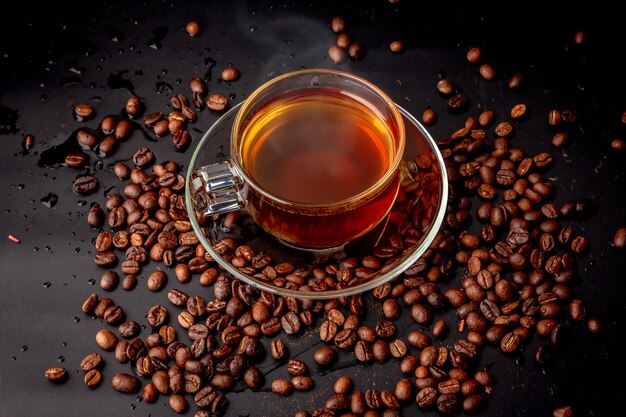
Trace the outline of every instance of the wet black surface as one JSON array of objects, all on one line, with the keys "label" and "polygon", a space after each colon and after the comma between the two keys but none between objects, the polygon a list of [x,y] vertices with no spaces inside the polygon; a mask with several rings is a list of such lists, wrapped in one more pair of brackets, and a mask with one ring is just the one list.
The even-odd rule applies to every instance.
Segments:
[{"label": "wet black surface", "polygon": [[[590,239],[590,250],[580,259],[576,292],[588,303],[588,314],[600,316],[605,327],[600,335],[590,335],[581,325],[567,325],[564,342],[550,365],[540,368],[533,360],[536,337],[520,356],[506,357],[491,347],[484,350],[480,362],[498,378],[485,416],[547,416],[556,405],[573,404],[583,416],[620,415],[607,411],[624,399],[624,360],[617,338],[624,331],[626,254],[617,252],[609,243],[618,225],[625,225],[625,155],[610,151],[610,139],[626,136],[626,129],[618,120],[625,107],[623,69],[614,58],[622,52],[624,28],[616,11],[555,7],[553,11],[520,5],[517,14],[476,8],[458,9],[449,4],[411,10],[406,0],[395,7],[382,0],[361,5],[267,2],[128,3],[50,4],[39,10],[22,3],[23,13],[8,17],[0,30],[0,190],[3,214],[0,218],[0,416],[175,415],[161,400],[153,406],[136,401],[135,396],[115,393],[108,382],[115,372],[128,369],[106,354],[105,383],[94,392],[84,387],[78,365],[84,355],[96,349],[94,334],[105,325],[80,313],[80,304],[90,292],[104,293],[95,284],[103,272],[92,262],[94,232],[87,227],[85,216],[90,204],[103,201],[103,193],[120,185],[109,169],[116,160],[128,160],[137,147],[151,145],[160,161],[172,159],[186,165],[192,153],[176,154],[168,137],[151,143],[138,131],[113,156],[101,162],[92,154],[88,170],[38,167],[40,154],[53,145],[59,145],[81,125],[71,117],[75,104],[90,101],[97,113],[93,126],[106,114],[118,114],[132,91],[141,96],[151,111],[165,110],[172,90],[187,90],[188,80],[194,76],[209,78],[209,91],[231,95],[231,103],[238,103],[261,83],[284,72],[305,67],[334,67],[326,57],[326,49],[335,39],[327,24],[335,13],[347,17],[350,35],[368,45],[367,58],[339,66],[373,81],[402,106],[418,115],[429,105],[439,112],[439,122],[430,130],[436,138],[462,126],[464,118],[446,113],[446,103],[433,87],[443,72],[470,97],[473,116],[486,107],[503,117],[515,103],[527,103],[530,118],[516,126],[513,143],[530,153],[549,149],[556,157],[555,167],[548,175],[557,187],[556,202],[589,197],[597,210],[592,218],[574,226]],[[312,349],[320,344],[312,329],[300,337],[288,337],[291,357],[300,357],[312,367],[318,389],[281,399],[264,390],[254,393],[238,385],[227,414],[233,416],[289,416],[299,408],[321,407],[335,378],[345,373],[355,378],[358,389],[387,388],[401,375],[395,362],[361,367],[347,354],[331,371],[319,371],[312,361]],[[545,114],[553,107],[578,109],[584,115],[579,127],[571,128],[572,144],[560,152],[552,148]],[[165,291],[154,295],[145,289],[144,278],[156,265],[145,268],[138,287],[133,292],[115,291],[109,295],[126,310],[129,318],[144,324],[147,307],[165,300]],[[482,45],[486,60],[498,70],[498,80],[486,83],[464,59],[468,46]],[[71,179],[89,170],[102,182],[99,192],[84,199],[72,193]],[[71,374],[67,383],[56,387],[42,378],[45,367],[66,366]],[[517,70],[527,73],[527,88],[514,94],[505,87],[506,76]],[[190,132],[196,140],[218,117],[205,110]],[[230,85],[219,81],[219,71],[231,63],[240,69],[243,77]],[[205,31],[197,38],[189,38],[181,28],[192,17],[202,22]],[[268,380],[288,375],[284,367],[265,360],[261,365]],[[404,39],[408,51],[396,57],[388,52],[387,45],[393,39]],[[399,323],[400,335],[418,327],[405,312]],[[587,30],[587,42],[580,46],[572,44],[575,30]],[[26,133],[36,136],[33,148],[25,152],[21,144]],[[188,293],[211,294],[194,282],[183,287]],[[376,321],[379,308],[370,302],[367,321]],[[7,240],[8,233],[20,237],[21,245]],[[413,406],[404,414],[418,413]]]}]

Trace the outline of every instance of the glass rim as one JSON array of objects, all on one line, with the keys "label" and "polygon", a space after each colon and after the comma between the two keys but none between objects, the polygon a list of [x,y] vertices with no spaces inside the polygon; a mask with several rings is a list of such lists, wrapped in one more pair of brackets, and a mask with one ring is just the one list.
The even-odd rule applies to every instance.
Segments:
[{"label": "glass rim", "polygon": [[[260,194],[271,201],[290,208],[306,209],[311,211],[320,210],[325,214],[329,214],[332,210],[342,209],[348,206],[361,205],[380,193],[384,188],[398,174],[406,142],[406,133],[402,115],[391,98],[378,87],[366,79],[344,71],[329,69],[305,69],[285,73],[266,82],[259,87],[242,103],[233,124],[230,141],[230,159],[242,181]],[[312,75],[321,73],[334,75],[351,79],[365,86],[382,99],[392,114],[397,126],[397,143],[392,162],[383,175],[371,186],[355,195],[334,202],[322,204],[314,204],[304,203],[287,200],[265,190],[251,178],[240,163],[238,158],[232,156],[238,153],[237,138],[238,132],[249,111],[253,101],[271,86],[290,78],[309,74]]]},{"label": "glass rim", "polygon": [[[213,130],[219,126],[219,119],[210,127],[196,146],[187,170],[185,192],[185,200],[187,212],[193,229],[201,243],[209,254],[215,259],[219,266],[236,278],[259,289],[276,295],[304,299],[330,299],[356,295],[372,289],[389,281],[398,276],[419,259],[432,243],[444,220],[448,197],[448,179],[443,158],[433,138],[418,120],[400,106],[396,105],[401,115],[411,122],[420,132],[428,143],[437,161],[437,165],[440,169],[440,197],[436,215],[420,243],[414,248],[412,253],[392,268],[380,274],[383,275],[371,279],[358,285],[337,290],[321,291],[305,291],[282,288],[257,280],[240,271],[230,263],[225,261],[213,248],[213,244],[209,241],[206,235],[201,232],[202,228],[196,217],[189,186],[192,174],[196,168],[196,161],[203,143],[208,140]],[[232,112],[237,112],[243,103],[239,103],[219,118],[224,118]]]}]

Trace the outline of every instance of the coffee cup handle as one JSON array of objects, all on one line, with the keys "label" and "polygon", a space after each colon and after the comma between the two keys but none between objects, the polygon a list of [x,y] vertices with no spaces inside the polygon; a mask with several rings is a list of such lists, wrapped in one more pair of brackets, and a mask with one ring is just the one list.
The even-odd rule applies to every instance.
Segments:
[{"label": "coffee cup handle", "polygon": [[196,210],[208,216],[234,211],[244,207],[244,200],[240,192],[239,181],[235,171],[229,161],[225,161],[201,167],[192,172],[190,185],[191,199]]}]

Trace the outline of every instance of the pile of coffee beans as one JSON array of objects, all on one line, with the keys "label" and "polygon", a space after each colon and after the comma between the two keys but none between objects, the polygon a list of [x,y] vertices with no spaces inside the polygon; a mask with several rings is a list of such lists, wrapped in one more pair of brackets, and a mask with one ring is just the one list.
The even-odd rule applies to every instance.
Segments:
[{"label": "pile of coffee beans", "polygon": [[[591,334],[602,330],[600,320],[589,315],[570,285],[576,281],[576,260],[587,250],[588,240],[576,231],[573,221],[588,215],[589,201],[570,201],[558,207],[551,199],[555,188],[545,175],[554,158],[546,152],[529,155],[514,145],[515,127],[527,118],[527,106],[519,102],[499,124],[490,110],[466,119],[461,127],[437,142],[446,163],[450,192],[444,224],[425,254],[394,281],[383,284],[366,294],[321,301],[283,297],[259,290],[225,274],[202,245],[192,229],[184,199],[185,180],[175,161],[158,162],[154,151],[140,146],[132,157],[134,168],[118,161],[113,172],[124,183],[119,194],[109,194],[103,208],[93,205],[86,219],[97,230],[95,263],[106,269],[99,282],[102,291],[133,290],[137,285],[137,275],[152,262],[164,264],[151,269],[145,287],[159,293],[173,277],[181,284],[145,313],[151,334],[142,335],[142,327],[136,321],[127,321],[123,309],[110,298],[91,294],[82,305],[82,312],[102,319],[109,326],[95,334],[96,344],[120,363],[130,365],[135,373],[118,373],[111,378],[112,388],[123,393],[140,393],[147,404],[165,395],[172,410],[184,414],[192,401],[197,407],[196,417],[223,414],[228,405],[227,394],[239,380],[252,390],[268,387],[279,396],[316,389],[311,368],[331,368],[340,355],[353,355],[359,363],[396,361],[403,378],[380,389],[358,387],[345,375],[334,382],[334,394],[312,411],[298,410],[294,416],[399,416],[408,403],[447,414],[479,412],[495,385],[494,375],[476,366],[483,346],[496,345],[506,356],[521,351],[535,333],[543,341],[534,354],[537,363],[547,362],[558,345],[564,322],[585,323]],[[311,291],[338,289],[361,283],[394,261],[406,249],[417,243],[432,220],[439,177],[433,154],[421,154],[404,165],[404,181],[390,218],[393,232],[367,256],[332,261],[309,268],[273,260],[267,253],[230,238],[221,239],[212,250],[244,273],[281,288]],[[229,106],[226,96],[209,94],[206,83],[198,77],[190,81],[192,101],[180,92],[170,98],[172,113],[152,112],[143,119],[157,137],[171,133],[175,148],[184,152],[190,140],[186,125],[195,122],[202,107],[221,112]],[[97,130],[83,128],[76,133],[77,143],[105,158],[138,127],[132,120],[145,110],[140,97],[133,96],[124,105],[128,118],[105,116]],[[298,335],[315,326],[323,345],[314,352],[314,365],[290,356],[282,335]],[[344,19],[335,16],[330,25],[339,38],[327,54],[336,63],[343,61],[346,48],[351,59],[363,57],[364,45],[349,40]],[[98,352],[90,352],[80,363],[86,387],[95,389],[102,383],[105,358]],[[465,112],[470,99],[445,78],[435,86],[453,112]],[[290,378],[266,381],[256,364],[268,353],[288,370]],[[553,109],[547,116],[548,125],[576,124],[579,115],[575,111]],[[204,227],[211,221],[228,230],[244,220],[241,213],[234,212],[217,218],[201,219]],[[73,182],[78,194],[91,194],[100,186],[95,176],[82,175]],[[192,296],[181,288],[195,276],[211,292]],[[420,328],[403,335],[394,322],[408,313]],[[53,367],[43,373],[50,382],[62,382],[68,377],[65,368]],[[77,105],[73,114],[80,121],[92,119],[96,113],[90,105]],[[68,167],[83,167],[89,157],[83,152],[66,155]],[[235,67],[227,67],[220,74],[224,81],[236,81],[241,75]],[[614,237],[614,246],[622,250],[626,244],[626,228],[619,228]],[[565,130],[552,136],[554,147],[566,146],[570,137]],[[481,48],[471,48],[466,59],[474,65],[482,62]],[[454,323],[435,319],[440,313],[454,309],[459,319]],[[483,63],[478,70],[487,81],[497,76],[492,66]],[[521,87],[524,75],[514,74],[507,83],[514,90]],[[573,408],[565,405],[554,410],[554,416],[574,416]],[[431,126],[438,118],[433,109],[424,111],[423,122]],[[366,301],[370,299],[382,318],[373,322]],[[191,37],[202,32],[196,21],[185,26]],[[400,53],[405,47],[399,40],[390,45],[391,52]],[[459,330],[453,341],[445,338],[455,329]],[[478,223],[477,233],[469,230]]]}]

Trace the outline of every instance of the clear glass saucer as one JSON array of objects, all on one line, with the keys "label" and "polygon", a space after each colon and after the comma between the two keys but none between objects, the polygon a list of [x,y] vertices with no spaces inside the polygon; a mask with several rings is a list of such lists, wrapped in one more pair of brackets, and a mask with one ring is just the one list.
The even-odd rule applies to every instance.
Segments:
[{"label": "clear glass saucer", "polygon": [[[314,280],[313,268],[323,268],[330,263],[340,264],[345,259],[361,259],[376,252],[381,253],[393,247],[389,239],[398,239],[398,229],[403,226],[397,224],[397,219],[388,217],[376,228],[361,238],[347,244],[340,251],[303,251],[287,246],[260,228],[244,210],[240,210],[240,219],[234,228],[223,227],[224,216],[205,217],[197,211],[188,185],[185,191],[186,208],[193,228],[204,248],[221,267],[233,276],[264,291],[288,297],[319,299],[344,297],[360,293],[380,285],[396,277],[416,262],[432,243],[444,219],[448,194],[448,181],[443,159],[433,139],[426,130],[410,113],[398,106],[404,120],[406,132],[406,143],[402,173],[403,182],[401,187],[408,201],[400,204],[428,204],[418,216],[412,216],[413,234],[401,248],[396,244],[396,253],[389,257],[382,257],[383,267],[364,276],[354,277],[349,281],[342,283],[342,289],[310,290],[293,289],[274,285],[272,281],[247,273],[246,268],[238,268],[218,253],[216,246],[223,238],[232,238],[239,245],[249,246],[257,253],[263,252],[271,257],[274,264],[289,263],[310,281]],[[185,184],[190,184],[192,172],[200,167],[229,160],[231,129],[240,106],[237,105],[224,114],[206,133],[196,146],[188,168]]]}]

